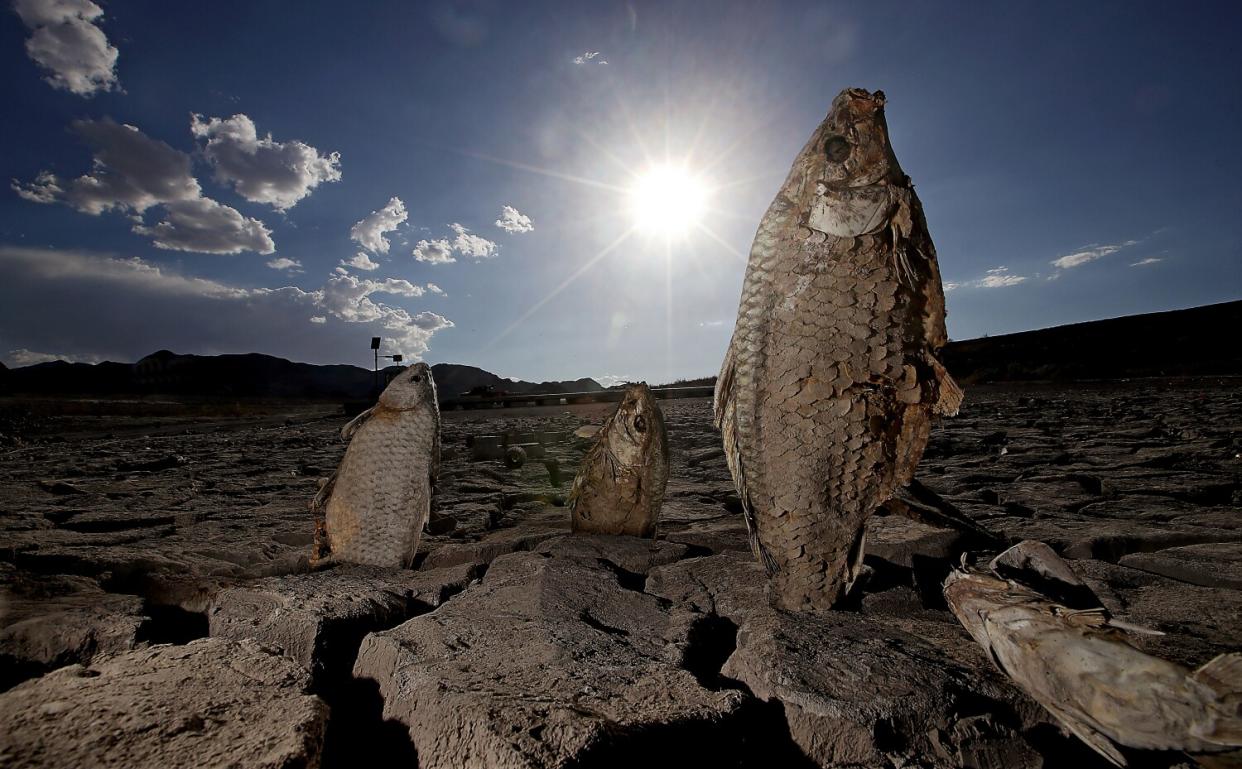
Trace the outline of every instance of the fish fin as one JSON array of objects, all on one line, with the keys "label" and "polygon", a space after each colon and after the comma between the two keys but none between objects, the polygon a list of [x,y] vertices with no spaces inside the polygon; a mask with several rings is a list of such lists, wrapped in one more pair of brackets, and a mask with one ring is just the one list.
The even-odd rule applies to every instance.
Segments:
[{"label": "fish fin", "polygon": [[320,567],[329,563],[331,553],[326,528],[326,504],[334,488],[339,471],[334,471],[311,500],[308,507],[312,513],[314,527],[312,548],[310,562],[313,567]]},{"label": "fish fin", "polygon": [[934,413],[945,416],[956,416],[964,399],[964,391],[954,380],[946,369],[934,355],[927,355],[928,359],[931,365],[938,387],[938,398],[933,407]]},{"label": "fish fin", "polygon": [[725,357],[715,386],[713,402],[714,418],[714,424],[717,429],[722,429],[727,407],[732,398],[732,390],[734,375],[734,356],[732,342],[726,350]]},{"label": "fish fin", "polygon": [[342,440],[349,441],[353,436],[372,415],[376,407],[371,407],[362,412],[352,419],[342,428],[341,433]]},{"label": "fish fin", "polygon": [[1108,737],[1094,728],[1059,709],[1044,705],[1064,727],[1088,746],[1112,763],[1119,767],[1127,767],[1128,763],[1125,757]]},{"label": "fish fin", "polygon": [[1220,695],[1225,695],[1242,693],[1242,653],[1237,652],[1218,655],[1191,674],[1194,679],[1208,686]]},{"label": "fish fin", "polygon": [[865,550],[866,526],[864,521],[864,525],[860,527],[848,554],[846,566],[846,578],[841,593],[842,597],[848,594],[863,571]]}]

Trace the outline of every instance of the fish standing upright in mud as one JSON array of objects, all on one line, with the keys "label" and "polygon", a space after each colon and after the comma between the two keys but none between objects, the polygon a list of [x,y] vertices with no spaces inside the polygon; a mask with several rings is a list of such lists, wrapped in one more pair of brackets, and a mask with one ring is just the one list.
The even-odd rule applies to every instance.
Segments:
[{"label": "fish standing upright in mud", "polygon": [[403,568],[412,564],[424,525],[429,517],[432,491],[439,464],[440,421],[435,385],[428,365],[420,362],[402,371],[386,387],[376,405],[347,424],[341,435],[350,442],[339,468],[310,505],[316,514],[316,537],[314,559]]},{"label": "fish standing upright in mud", "polygon": [[734,333],[715,390],[715,416],[755,549],[770,575],[774,605],[791,610],[829,609],[848,590],[860,569],[866,518],[912,476],[927,441],[933,413],[955,414],[963,395],[936,357],[946,340],[943,289],[934,250],[920,204],[889,143],[882,93],[850,88],[842,92],[795,161],[787,179],[760,224],[749,259]]},{"label": "fish standing upright in mud", "polygon": [[593,445],[585,455],[569,496],[573,528],[574,533],[613,534],[653,537],[664,496],[668,475],[667,437],[663,416],[649,387],[644,382],[627,387],[619,407],[600,430]]}]

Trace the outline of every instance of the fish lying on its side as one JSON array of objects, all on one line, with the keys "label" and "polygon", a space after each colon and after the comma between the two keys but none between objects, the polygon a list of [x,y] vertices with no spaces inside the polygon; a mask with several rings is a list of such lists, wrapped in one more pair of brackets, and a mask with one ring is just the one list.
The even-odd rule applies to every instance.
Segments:
[{"label": "fish lying on its side", "polygon": [[342,429],[342,438],[351,441],[338,469],[310,505],[316,516],[315,562],[338,561],[379,566],[409,568],[415,556],[421,532],[429,516],[432,491],[439,464],[439,415],[435,386],[429,366],[421,361],[401,372],[386,387],[375,406],[359,415]]},{"label": "fish lying on its side", "polygon": [[[1120,630],[1132,627],[1111,619],[1103,609],[1071,609],[1013,580],[971,570],[957,570],[946,579],[944,593],[950,609],[1001,670],[1075,735],[1119,767],[1128,764],[1118,745],[1141,749],[1185,751],[1206,767],[1242,766],[1242,653],[1221,655],[1194,671],[1147,654],[1128,644]],[[1069,573],[1069,568],[1045,547],[1033,575],[1036,584],[1053,584],[1057,573]]]},{"label": "fish lying on its side", "polygon": [[715,418],[756,551],[771,577],[771,598],[778,607],[791,610],[828,609],[849,589],[861,565],[866,518],[911,478],[928,439],[933,413],[955,414],[963,395],[936,357],[946,341],[943,291],[935,253],[918,199],[889,146],[882,93],[848,88],[835,99],[827,116],[795,160],[789,176],[761,222],[751,250],[734,333],[716,385]]},{"label": "fish lying on its side", "polygon": [[573,528],[574,533],[613,534],[653,537],[664,496],[668,475],[667,438],[663,416],[649,387],[643,383],[628,386],[617,409],[599,431],[592,446],[585,455],[569,496]]}]

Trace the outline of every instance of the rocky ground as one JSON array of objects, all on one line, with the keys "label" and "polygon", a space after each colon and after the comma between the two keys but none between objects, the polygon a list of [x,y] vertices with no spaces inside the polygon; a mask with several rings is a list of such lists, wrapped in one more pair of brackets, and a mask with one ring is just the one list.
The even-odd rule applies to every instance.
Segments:
[{"label": "rocky ground", "polygon": [[[0,422],[0,695],[0,763],[7,766],[148,765],[341,766],[367,754],[406,766],[594,766],[690,760],[733,766],[1015,767],[1103,765],[996,670],[945,608],[939,583],[963,552],[985,546],[962,535],[890,515],[873,517],[868,542],[869,579],[849,607],[826,616],[790,616],[768,608],[705,399],[665,402],[673,469],[658,540],[569,536],[564,497],[586,443],[574,430],[601,421],[611,406],[446,413],[443,470],[432,520],[412,572],[340,567],[308,573],[311,521],[305,505],[344,451],[336,433],[345,418],[328,407],[305,405],[264,413],[98,418],[54,415]],[[1193,667],[1238,646],[1242,621],[1242,380],[1226,379],[971,388],[961,416],[938,426],[919,471],[921,482],[1004,540],[1041,539],[1060,551],[1118,618],[1166,632],[1135,640],[1151,652]],[[547,456],[511,470],[496,460],[472,460],[466,438],[509,431],[543,433]]]}]

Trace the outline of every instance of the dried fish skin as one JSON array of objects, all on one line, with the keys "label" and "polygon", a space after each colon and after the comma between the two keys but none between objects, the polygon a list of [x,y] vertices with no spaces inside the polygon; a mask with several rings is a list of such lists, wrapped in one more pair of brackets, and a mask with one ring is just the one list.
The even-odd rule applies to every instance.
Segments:
[{"label": "dried fish skin", "polygon": [[406,569],[412,564],[424,525],[429,517],[432,490],[439,467],[440,419],[434,381],[429,365],[420,362],[399,373],[384,390],[376,405],[346,425],[341,436],[351,441],[339,468],[310,506],[316,514],[316,544],[313,559],[317,562],[344,562]]},{"label": "dried fish skin", "polygon": [[663,415],[651,390],[644,382],[628,386],[615,412],[599,430],[592,446],[584,457],[569,496],[568,503],[571,510],[572,532],[579,533],[629,535],[649,538],[654,536],[669,474],[667,436]]},{"label": "dried fish skin", "polygon": [[1132,647],[1104,610],[1071,610],[1016,582],[976,571],[957,570],[947,578],[943,592],[951,610],[974,639],[986,650],[996,666],[1080,739],[1119,767],[1128,763],[1119,746],[1153,750],[1181,750],[1209,765],[1242,748],[1242,654],[1221,655],[1195,672]]},{"label": "dried fish skin", "polygon": [[772,601],[780,608],[800,611],[830,609],[849,588],[860,569],[866,518],[912,477],[929,436],[933,413],[955,414],[963,395],[935,356],[947,340],[944,324],[944,296],[935,253],[917,196],[893,154],[884,117],[884,94],[849,88],[841,93],[794,163],[789,176],[761,222],[751,250],[734,332],[715,390],[715,417],[751,535],[752,547],[769,573]]}]

